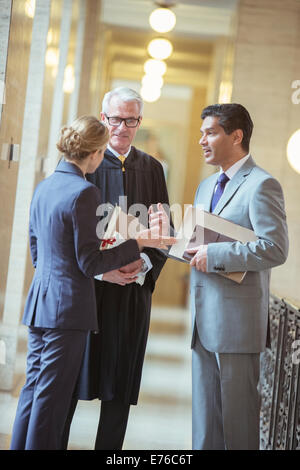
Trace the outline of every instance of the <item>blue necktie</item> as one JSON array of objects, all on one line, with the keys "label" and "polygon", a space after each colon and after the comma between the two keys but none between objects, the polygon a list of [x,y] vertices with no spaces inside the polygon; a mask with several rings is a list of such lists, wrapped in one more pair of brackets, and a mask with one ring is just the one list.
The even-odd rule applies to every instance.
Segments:
[{"label": "blue necktie", "polygon": [[217,181],[217,187],[214,193],[211,204],[211,211],[212,213],[217,204],[224,191],[225,186],[226,184],[229,180],[228,176],[224,173],[223,174],[222,172]]}]

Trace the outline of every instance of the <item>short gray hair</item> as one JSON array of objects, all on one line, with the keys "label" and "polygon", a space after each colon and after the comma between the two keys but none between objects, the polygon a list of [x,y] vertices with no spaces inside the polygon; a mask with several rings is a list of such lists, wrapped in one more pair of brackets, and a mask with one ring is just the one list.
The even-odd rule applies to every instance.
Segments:
[{"label": "short gray hair", "polygon": [[139,115],[142,116],[143,112],[143,104],[144,106],[143,100],[139,93],[127,87],[119,87],[110,91],[105,94],[102,103],[102,112],[106,114],[108,112],[108,108],[111,100],[113,96],[117,96],[121,101],[125,102],[129,102],[133,101],[137,102],[137,103],[139,107]]}]

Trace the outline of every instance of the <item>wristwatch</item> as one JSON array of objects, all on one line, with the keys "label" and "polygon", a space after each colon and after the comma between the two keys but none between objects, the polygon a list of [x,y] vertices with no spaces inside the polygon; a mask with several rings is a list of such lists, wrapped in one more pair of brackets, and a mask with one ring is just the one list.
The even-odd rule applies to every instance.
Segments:
[{"label": "wristwatch", "polygon": [[142,267],[140,272],[145,274],[148,270],[148,266],[145,260],[145,259],[142,258]]}]

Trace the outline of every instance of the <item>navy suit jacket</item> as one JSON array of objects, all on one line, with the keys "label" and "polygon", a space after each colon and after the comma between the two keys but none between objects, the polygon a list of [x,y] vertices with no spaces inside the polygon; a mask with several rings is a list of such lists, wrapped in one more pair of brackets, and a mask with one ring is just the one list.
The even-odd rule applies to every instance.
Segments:
[{"label": "navy suit jacket", "polygon": [[96,210],[101,201],[99,189],[85,180],[81,171],[77,166],[62,160],[53,174],[41,182],[35,190],[30,209],[30,222],[29,227],[31,256],[36,271],[27,298],[23,319],[24,324],[39,327],[68,329],[97,330],[96,304],[93,277],[98,274],[119,268],[140,258],[138,246],[135,240],[128,240],[120,246],[104,251],[99,250],[99,240],[96,234],[97,219]]}]

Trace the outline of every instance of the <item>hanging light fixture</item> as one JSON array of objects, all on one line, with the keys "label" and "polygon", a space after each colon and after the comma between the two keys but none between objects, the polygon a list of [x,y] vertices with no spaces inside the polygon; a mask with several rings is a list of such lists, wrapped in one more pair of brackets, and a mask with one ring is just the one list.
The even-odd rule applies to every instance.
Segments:
[{"label": "hanging light fixture", "polygon": [[167,67],[166,63],[164,61],[155,59],[149,59],[145,62],[144,66],[144,70],[147,75],[157,75],[162,76],[166,73]]},{"label": "hanging light fixture", "polygon": [[146,73],[142,79],[142,86],[156,88],[162,88],[163,84],[163,79],[161,76],[157,75],[147,75]]},{"label": "hanging light fixture", "polygon": [[148,46],[148,51],[151,57],[158,60],[164,60],[168,58],[172,53],[173,52],[173,48],[172,44],[168,39],[162,38],[158,38],[151,40]]},{"label": "hanging light fixture", "polygon": [[154,87],[149,88],[145,86],[142,86],[140,93],[144,101],[151,103],[155,102],[156,101],[160,98],[161,94],[161,89],[159,88],[152,88]]},{"label": "hanging light fixture", "polygon": [[293,133],[288,142],[287,147],[287,156],[289,163],[294,170],[298,173],[300,173],[300,129],[299,129]]},{"label": "hanging light fixture", "polygon": [[176,21],[176,16],[174,12],[169,9],[169,8],[164,7],[162,8],[158,8],[153,11],[150,15],[149,20],[150,25],[154,31],[161,33],[165,33],[170,31],[175,27]]},{"label": "hanging light fixture", "polygon": [[[166,72],[167,67],[164,61],[166,59],[173,53],[173,45],[168,39],[162,38],[154,38],[148,45],[148,52],[151,58],[146,61],[144,65],[145,74],[142,80],[142,86],[140,92],[143,99],[147,102],[152,103],[158,100],[161,95],[161,89],[164,83],[163,76]],[[156,32],[163,33],[171,31],[174,27],[176,23],[176,15],[168,8],[177,3],[173,0],[158,0],[154,2],[159,6],[151,14],[149,18],[149,22],[151,26]]]}]

